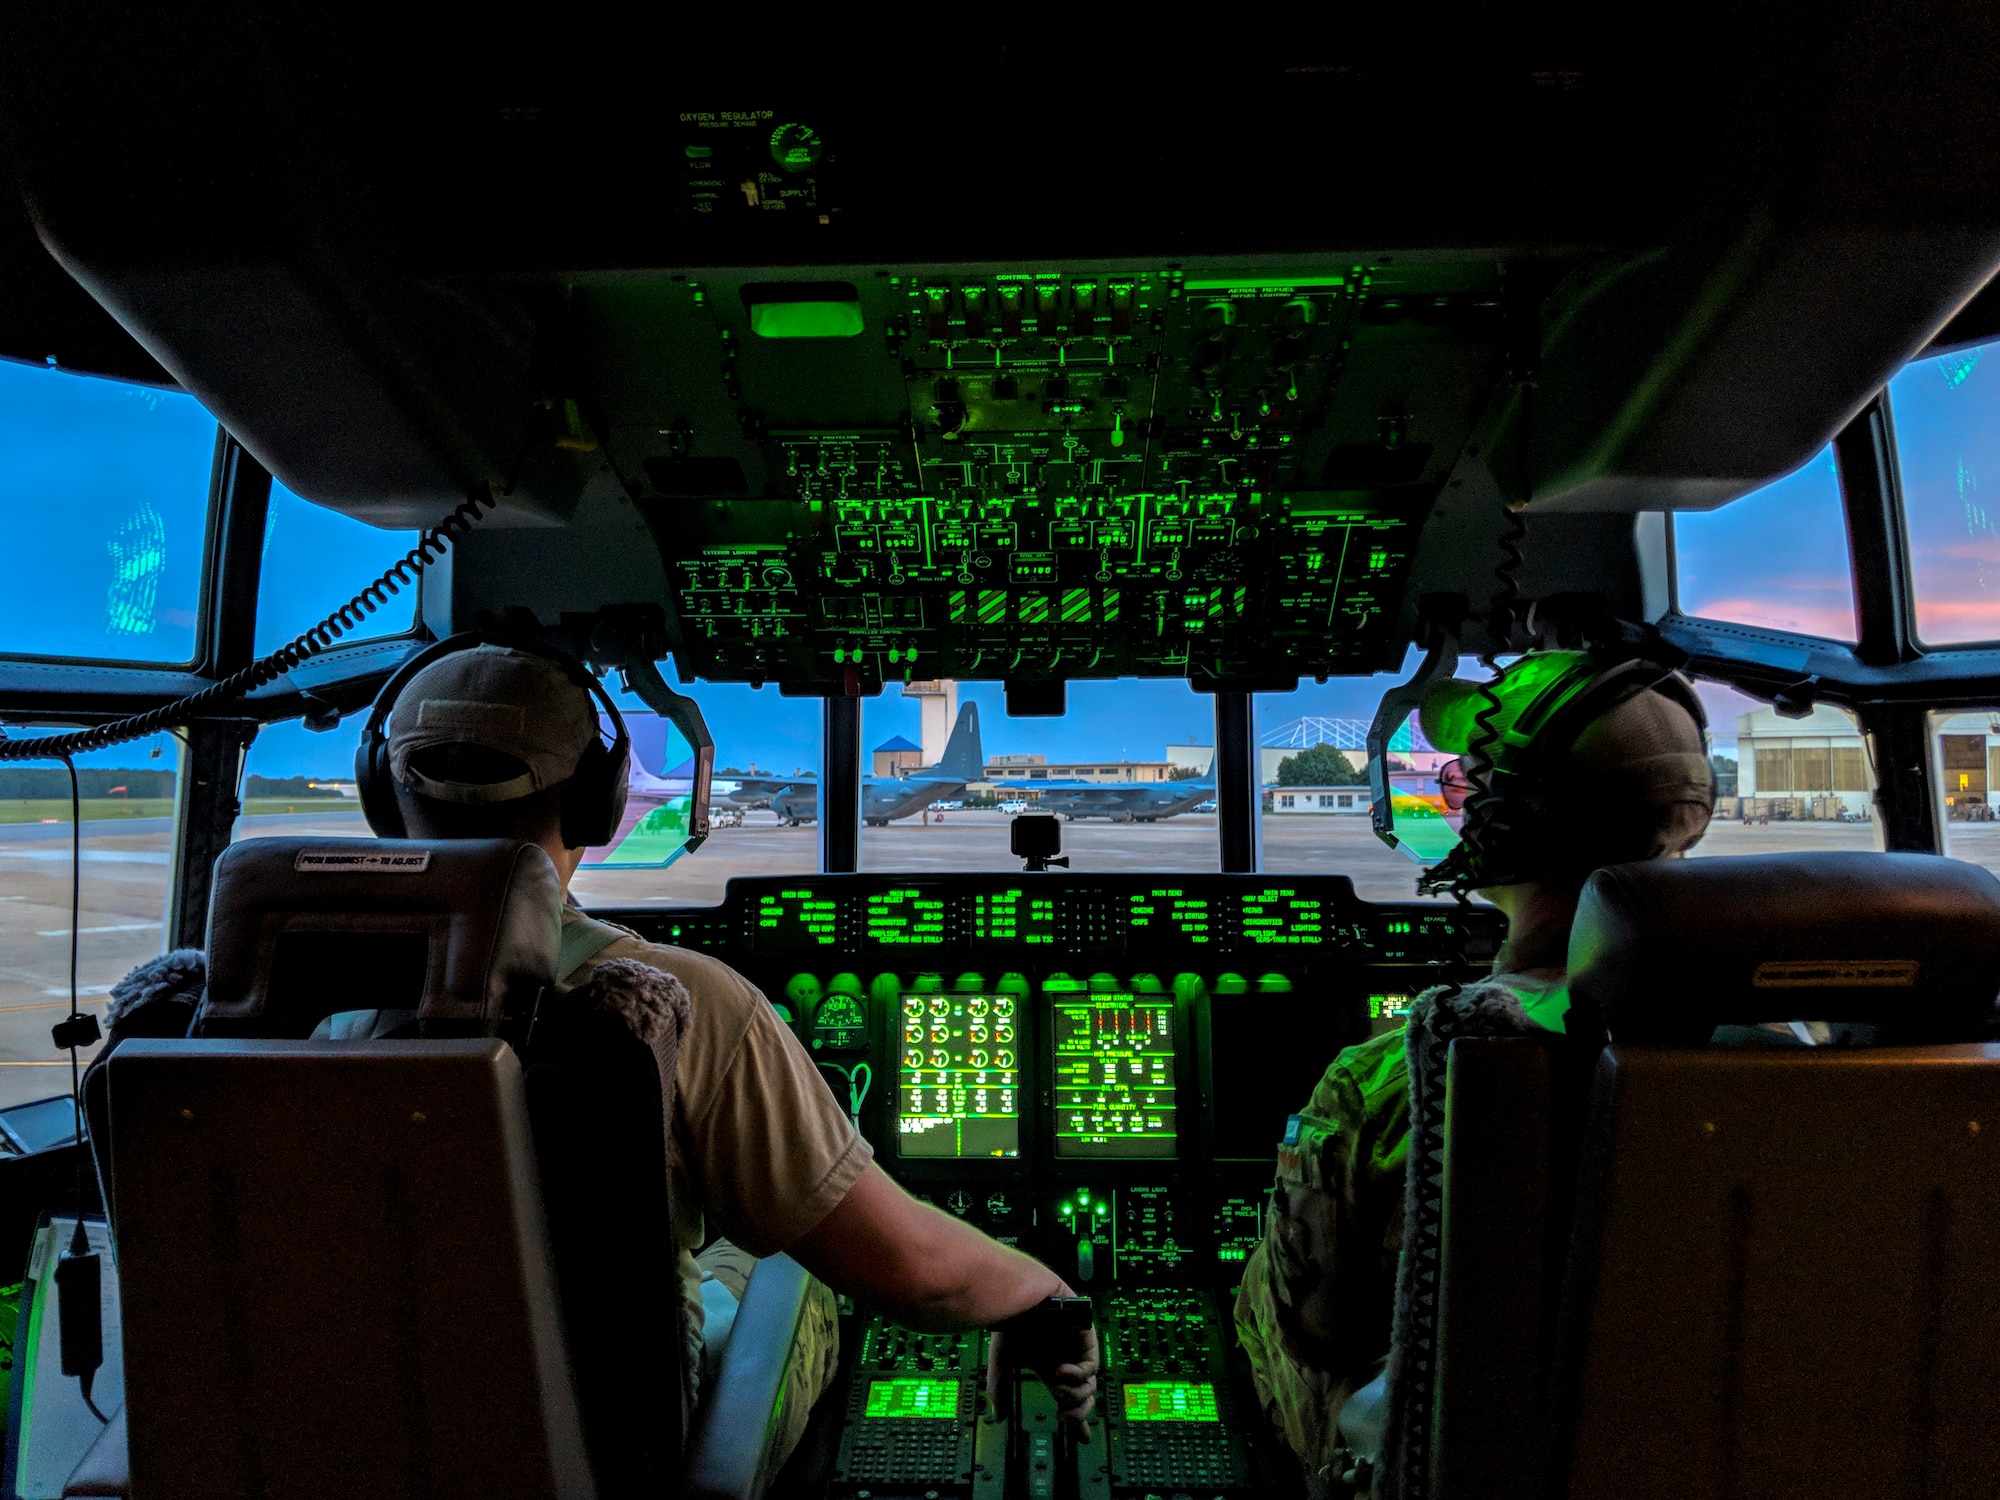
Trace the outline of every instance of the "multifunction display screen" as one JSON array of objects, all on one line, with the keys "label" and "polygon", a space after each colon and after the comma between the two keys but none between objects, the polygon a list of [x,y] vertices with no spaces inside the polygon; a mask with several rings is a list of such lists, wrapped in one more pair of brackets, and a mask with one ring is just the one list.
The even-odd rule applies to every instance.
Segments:
[{"label": "multifunction display screen", "polygon": [[866,899],[864,933],[869,945],[885,948],[932,947],[945,945],[950,937],[947,898],[934,888],[908,887],[869,892]]},{"label": "multifunction display screen", "polygon": [[973,940],[980,945],[1010,946],[1014,945],[1045,946],[1056,943],[1056,895],[1052,892],[1030,892],[1017,887],[976,893],[972,901]]},{"label": "multifunction display screen", "polygon": [[1019,1084],[1016,997],[1006,994],[905,994],[900,1001],[901,1049],[898,1107],[899,1155],[906,1158],[1009,1158],[1019,1156]]},{"label": "multifunction display screen", "polygon": [[1176,1155],[1175,1017],[1172,997],[1123,993],[1056,994],[1052,1008],[1057,1156],[1076,1158],[1170,1158]]},{"label": "multifunction display screen", "polygon": [[1181,1380],[1152,1380],[1126,1383],[1124,1387],[1124,1414],[1127,1421],[1217,1422],[1219,1417],[1215,1388],[1212,1383]]},{"label": "multifunction display screen", "polygon": [[761,892],[757,897],[752,917],[753,948],[761,952],[794,952],[840,944],[839,902],[834,895],[803,887]]},{"label": "multifunction display screen", "polygon": [[953,1419],[958,1415],[960,1382],[952,1379],[898,1376],[870,1380],[863,1413],[866,1418],[887,1419],[927,1418],[936,1419]]}]

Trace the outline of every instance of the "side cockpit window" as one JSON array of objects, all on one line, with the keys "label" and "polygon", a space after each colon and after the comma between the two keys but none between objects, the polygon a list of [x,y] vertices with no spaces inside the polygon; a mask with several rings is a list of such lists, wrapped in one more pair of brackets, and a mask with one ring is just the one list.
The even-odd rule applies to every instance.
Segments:
[{"label": "side cockpit window", "polygon": [[2000,641],[2000,344],[1987,344],[1913,361],[1888,386],[1908,527],[1917,634],[1929,646]]},{"label": "side cockpit window", "polygon": [[0,362],[0,514],[6,518],[7,587],[0,591],[0,655],[173,665],[192,663],[200,651],[198,624],[217,424],[193,397],[181,393],[38,366]]},{"label": "side cockpit window", "polygon": [[1845,517],[1831,444],[1794,472],[1713,511],[1671,513],[1676,608],[1681,614],[1846,642],[1858,639]]}]

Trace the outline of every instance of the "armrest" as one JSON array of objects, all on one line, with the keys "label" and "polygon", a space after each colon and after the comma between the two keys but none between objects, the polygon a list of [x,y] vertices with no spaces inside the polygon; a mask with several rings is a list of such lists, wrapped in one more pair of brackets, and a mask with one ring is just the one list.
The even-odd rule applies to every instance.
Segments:
[{"label": "armrest", "polygon": [[62,1493],[66,1500],[72,1497],[127,1497],[130,1493],[130,1472],[125,1409],[121,1406],[66,1480]]},{"label": "armrest", "polygon": [[747,1284],[714,1387],[703,1394],[688,1449],[685,1494],[688,1500],[757,1500],[770,1477],[764,1470],[778,1420],[796,1333],[805,1304],[810,1275],[795,1261],[782,1253],[759,1261]]}]

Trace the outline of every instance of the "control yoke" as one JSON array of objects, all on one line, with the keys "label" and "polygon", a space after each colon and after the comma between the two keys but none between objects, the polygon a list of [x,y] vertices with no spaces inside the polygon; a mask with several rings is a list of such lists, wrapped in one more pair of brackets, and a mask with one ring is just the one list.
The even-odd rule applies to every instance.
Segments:
[{"label": "control yoke", "polygon": [[991,1348],[989,1373],[990,1419],[1010,1423],[1010,1471],[1027,1476],[1027,1495],[1057,1497],[1056,1477],[1074,1473],[1074,1448],[1079,1435],[1061,1427],[1053,1394],[1032,1372],[1055,1364],[1057,1353],[1073,1344],[1075,1334],[1092,1326],[1094,1312],[1089,1297],[1050,1297],[999,1325]]}]

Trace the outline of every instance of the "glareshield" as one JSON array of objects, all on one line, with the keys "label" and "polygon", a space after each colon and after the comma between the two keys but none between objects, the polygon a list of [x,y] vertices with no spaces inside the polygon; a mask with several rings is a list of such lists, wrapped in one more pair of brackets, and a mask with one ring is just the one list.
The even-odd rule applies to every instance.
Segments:
[{"label": "glareshield", "polygon": [[[714,756],[713,742],[696,701],[669,688],[654,666],[625,669],[628,685],[651,709],[623,713],[631,744],[626,809],[611,843],[586,850],[581,868],[664,868],[700,847],[709,833],[709,798]],[[603,727],[608,738],[612,730],[607,721]]]}]

